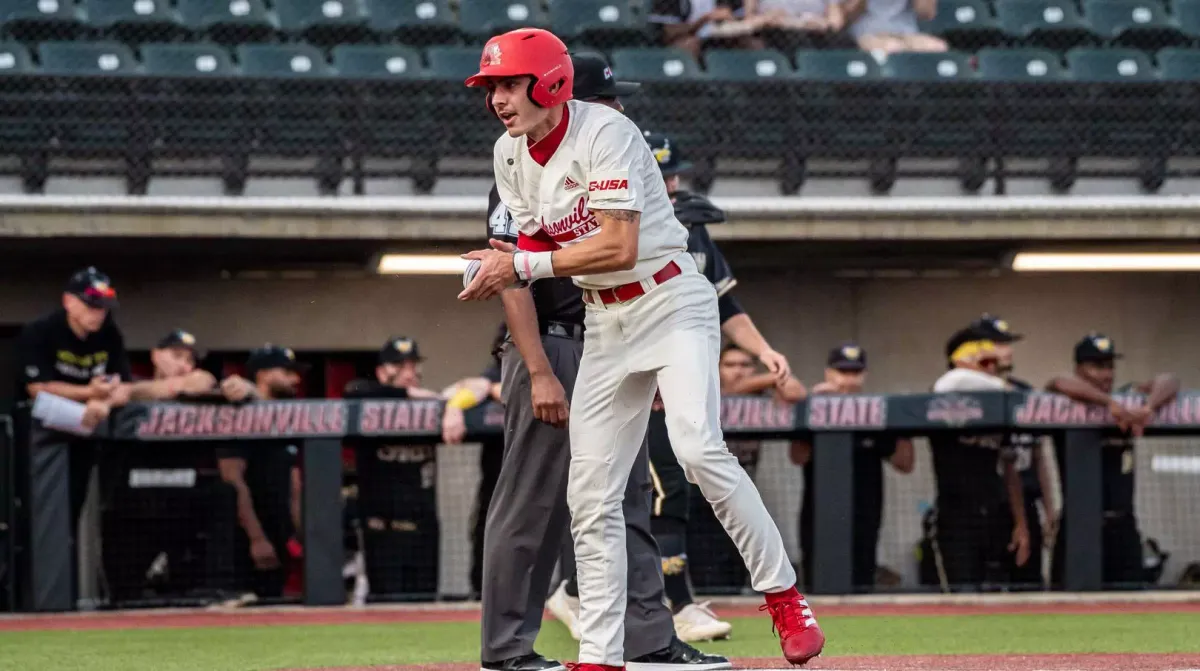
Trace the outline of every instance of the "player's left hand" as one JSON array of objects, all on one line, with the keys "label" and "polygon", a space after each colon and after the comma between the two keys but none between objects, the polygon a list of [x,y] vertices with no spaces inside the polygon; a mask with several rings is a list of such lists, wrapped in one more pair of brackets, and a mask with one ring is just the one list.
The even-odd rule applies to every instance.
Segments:
[{"label": "player's left hand", "polygon": [[781,384],[787,381],[791,373],[789,364],[786,358],[781,354],[769,348],[760,353],[758,358],[763,364],[769,372],[773,374],[776,378],[777,383]]},{"label": "player's left hand", "polygon": [[513,264],[513,253],[516,248],[512,244],[490,239],[492,249],[471,251],[461,257],[470,260],[479,260],[481,265],[470,285],[458,295],[459,300],[485,300],[500,294],[504,290],[518,281]]},{"label": "player's left hand", "polygon": [[1030,556],[1030,541],[1027,527],[1023,524],[1018,524],[1014,526],[1010,543],[1007,551],[1015,553],[1015,562],[1017,566],[1023,566],[1028,560]]},{"label": "player's left hand", "polygon": [[461,409],[447,405],[443,416],[442,427],[442,434],[443,442],[449,445],[458,444],[462,442],[466,434],[465,417],[464,413]]},{"label": "player's left hand", "polygon": [[1144,405],[1131,409],[1129,413],[1131,417],[1130,432],[1136,437],[1141,437],[1144,433],[1144,428],[1154,420],[1154,412],[1147,406]]}]

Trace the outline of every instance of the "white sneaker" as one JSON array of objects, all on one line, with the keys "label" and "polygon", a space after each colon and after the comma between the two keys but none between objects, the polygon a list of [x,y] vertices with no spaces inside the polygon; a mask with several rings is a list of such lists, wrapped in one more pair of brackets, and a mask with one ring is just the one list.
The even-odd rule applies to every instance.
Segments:
[{"label": "white sneaker", "polygon": [[563,623],[568,629],[572,637],[578,642],[581,638],[579,631],[579,617],[580,603],[578,597],[570,597],[565,590],[565,581],[551,594],[546,603],[546,607],[554,618]]},{"label": "white sneaker", "polygon": [[694,603],[686,606],[676,614],[673,619],[677,635],[682,641],[690,643],[728,638],[732,629],[732,624],[718,619],[709,606],[711,601],[698,604]]}]

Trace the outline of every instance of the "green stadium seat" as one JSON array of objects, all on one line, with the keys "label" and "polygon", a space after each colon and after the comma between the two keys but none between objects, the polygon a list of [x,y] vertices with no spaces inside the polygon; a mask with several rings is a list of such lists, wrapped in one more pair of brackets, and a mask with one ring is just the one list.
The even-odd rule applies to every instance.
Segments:
[{"label": "green stadium seat", "polygon": [[67,40],[78,36],[84,31],[84,25],[73,0],[0,0],[0,27],[6,35],[18,40],[29,42],[52,40]]},{"label": "green stadium seat", "polygon": [[264,4],[264,0],[179,0],[179,10],[183,23],[192,31],[207,36],[210,40],[226,45],[234,45],[247,42],[263,42],[271,40],[278,31],[278,25]]},{"label": "green stadium seat", "polygon": [[1071,0],[996,0],[996,11],[999,22],[1006,33],[1021,45],[1063,50],[1083,45],[1094,44],[1097,40]]},{"label": "green stadium seat", "polygon": [[179,16],[168,0],[83,0],[82,6],[89,24],[109,37],[133,44],[156,41],[170,41],[186,32]]},{"label": "green stadium seat", "polygon": [[341,43],[366,41],[371,35],[367,14],[358,0],[275,0],[274,4],[281,30],[289,34],[323,46],[330,46]]},{"label": "green stadium seat", "polygon": [[1061,63],[1061,58],[1057,53],[1041,49],[996,49],[983,49],[977,53],[977,68],[979,76],[986,81],[1026,82],[1062,80],[1067,75]]},{"label": "green stadium seat", "polygon": [[1075,80],[1101,83],[1122,82],[1143,82],[1156,80],[1156,72],[1147,55],[1139,50],[1114,48],[1077,48],[1067,52],[1066,59],[1070,71]]},{"label": "green stadium seat", "polygon": [[549,19],[552,30],[568,43],[579,43],[598,48],[610,48],[645,45],[650,43],[650,34],[645,21],[634,13],[630,5],[624,0],[558,0],[550,4]]},{"label": "green stadium seat", "polygon": [[327,76],[334,73],[326,62],[323,53],[318,49],[308,44],[266,45],[248,44],[238,46],[236,52],[243,74],[254,77],[273,77],[298,78]]},{"label": "green stadium seat", "polygon": [[880,67],[872,55],[864,51],[852,50],[800,50],[795,53],[796,76],[806,80],[834,82],[877,79],[881,77]]},{"label": "green stadium seat", "polygon": [[28,49],[22,43],[12,42],[0,42],[0,76],[11,74],[21,74],[36,71],[35,67]]},{"label": "green stadium seat", "polygon": [[790,64],[782,54],[772,50],[744,50],[723,49],[708,51],[705,57],[706,70],[710,78],[726,81],[752,81],[792,76],[793,70]]},{"label": "green stadium seat", "polygon": [[456,40],[460,33],[458,23],[446,0],[367,0],[370,29],[380,35],[393,36],[405,44],[426,45],[448,43]]},{"label": "green stadium seat", "polygon": [[128,74],[136,72],[138,65],[130,48],[123,43],[111,42],[52,41],[39,44],[37,49],[42,71],[47,74],[68,75],[101,75]]},{"label": "green stadium seat", "polygon": [[1090,23],[1093,31],[1110,45],[1131,47],[1145,50],[1189,44],[1190,40],[1180,29],[1177,23],[1156,0],[1087,0],[1083,5],[1085,19]]},{"label": "green stadium seat", "polygon": [[1175,0],[1172,3],[1173,15],[1181,31],[1186,35],[1194,39],[1200,39],[1200,0]]},{"label": "green stadium seat", "polygon": [[549,20],[541,8],[541,3],[535,0],[459,0],[459,16],[461,31],[478,40],[485,40],[495,35],[514,29],[524,27],[534,27],[549,28]]},{"label": "green stadium seat", "polygon": [[395,45],[339,45],[332,50],[332,59],[333,65],[340,75],[358,78],[383,79],[409,79],[421,77],[424,73],[419,52],[411,47]]},{"label": "green stadium seat", "polygon": [[974,74],[967,54],[955,52],[935,53],[913,53],[892,53],[883,65],[882,70],[884,76],[893,79],[920,81],[959,80],[971,78]]},{"label": "green stadium seat", "polygon": [[705,75],[690,54],[681,49],[674,48],[633,47],[612,50],[611,61],[614,73],[620,77],[629,80],[647,82],[676,81],[701,78]]},{"label": "green stadium seat", "polygon": [[210,76],[225,77],[233,75],[235,71],[229,52],[217,45],[209,44],[192,44],[171,43],[167,44],[144,44],[139,49],[145,71],[149,74],[164,76]]},{"label": "green stadium seat", "polygon": [[939,0],[934,20],[922,23],[922,32],[941,36],[954,49],[971,50],[1004,44],[1005,36],[987,3],[982,0]]},{"label": "green stadium seat", "polygon": [[1158,51],[1156,57],[1161,77],[1165,80],[1174,81],[1200,81],[1200,49],[1169,47]]},{"label": "green stadium seat", "polygon": [[428,72],[431,77],[442,80],[462,82],[479,71],[482,48],[474,47],[442,46],[434,46],[427,49]]}]

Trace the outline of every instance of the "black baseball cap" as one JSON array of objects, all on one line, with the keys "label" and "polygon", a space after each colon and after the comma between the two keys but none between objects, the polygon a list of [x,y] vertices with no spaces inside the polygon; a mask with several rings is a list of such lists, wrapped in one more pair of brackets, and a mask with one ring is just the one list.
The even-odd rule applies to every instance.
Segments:
[{"label": "black baseball cap", "polygon": [[1116,359],[1124,358],[1122,354],[1116,352],[1114,341],[1105,335],[1093,331],[1080,340],[1074,347],[1074,358],[1076,363],[1091,362],[1110,362]]},{"label": "black baseball cap", "polygon": [[411,338],[403,336],[396,336],[388,340],[380,350],[378,363],[381,365],[391,363],[402,363],[408,361],[423,361],[417,342]]},{"label": "black baseball cap", "polygon": [[573,97],[577,100],[585,101],[597,98],[618,98],[632,95],[640,91],[641,83],[616,80],[608,63],[601,54],[593,52],[580,52],[571,55],[572,63],[574,70]]},{"label": "black baseball cap", "polygon": [[677,149],[666,135],[644,130],[643,135],[650,148],[663,176],[670,176],[687,172],[692,169],[692,164],[682,159]]},{"label": "black baseball cap", "polygon": [[866,351],[854,342],[846,342],[831,350],[827,359],[827,367],[833,369],[846,372],[852,372],[865,370],[867,366]]},{"label": "black baseball cap", "polygon": [[95,308],[108,309],[116,308],[118,304],[116,291],[112,286],[109,277],[92,266],[90,266],[73,274],[68,281],[65,292],[75,296],[91,307]]},{"label": "black baseball cap", "polygon": [[309,365],[298,361],[293,350],[272,344],[267,344],[250,352],[246,365],[247,375],[252,377],[259,372],[278,368],[302,373],[307,371],[310,367]]},{"label": "black baseball cap", "polygon": [[175,329],[159,340],[154,349],[168,349],[172,348],[189,350],[195,354],[197,353],[197,340],[194,335],[189,332],[182,329]]},{"label": "black baseball cap", "polygon": [[1022,340],[1025,336],[1012,332],[1008,322],[995,315],[985,313],[971,323],[970,328],[985,336],[989,340],[998,343],[1012,343]]},{"label": "black baseball cap", "polygon": [[988,331],[980,328],[974,324],[955,332],[947,341],[945,347],[945,355],[948,362],[953,366],[951,359],[953,353],[966,343],[981,341],[996,342],[990,335]]}]

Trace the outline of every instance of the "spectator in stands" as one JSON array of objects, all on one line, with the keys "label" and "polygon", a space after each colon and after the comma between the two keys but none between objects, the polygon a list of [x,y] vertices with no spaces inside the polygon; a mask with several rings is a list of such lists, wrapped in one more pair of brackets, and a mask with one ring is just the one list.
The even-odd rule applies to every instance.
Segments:
[{"label": "spectator in stands", "polygon": [[877,56],[903,52],[942,52],[948,49],[946,42],[937,37],[919,32],[918,21],[930,21],[936,16],[937,0],[848,0],[844,6],[851,33],[861,49],[871,52]]},{"label": "spectator in stands", "polygon": [[[85,417],[85,424],[93,425],[106,415],[103,409],[123,383],[132,380],[131,368],[123,336],[112,315],[112,310],[117,307],[117,294],[108,277],[92,266],[71,275],[61,298],[61,307],[27,324],[20,333],[17,344],[17,364],[20,376],[16,391],[17,401],[33,400],[43,392],[79,402],[96,404]],[[29,434],[32,468],[42,470],[53,469],[69,481],[70,517],[70,538],[74,541],[81,511],[84,505],[96,457],[96,442],[46,429],[38,420],[32,420]]]},{"label": "spectator in stands", "polygon": [[801,48],[854,48],[856,42],[844,31],[846,27],[845,11],[840,0],[746,0],[746,15],[760,17],[764,22],[762,37],[769,47],[789,54]]},{"label": "spectator in stands", "polygon": [[[852,568],[852,583],[856,590],[869,590],[874,588],[877,565],[877,548],[882,519],[884,488],[883,462],[889,463],[897,472],[908,474],[914,470],[915,456],[912,441],[906,438],[874,433],[860,433],[854,435],[853,472]],[[866,351],[852,341],[834,348],[828,356],[823,381],[812,388],[812,394],[862,394],[867,372]],[[804,584],[811,589],[813,582],[813,520],[815,495],[812,446],[810,440],[793,441],[791,448],[791,462],[803,467],[804,490],[800,521],[800,542],[803,559]]]},{"label": "spectator in stands", "polygon": [[[1074,348],[1075,369],[1073,374],[1056,376],[1047,383],[1046,390],[1063,394],[1077,401],[1108,407],[1118,426],[1118,431],[1105,436],[1102,447],[1102,498],[1103,506],[1102,577],[1105,583],[1118,587],[1141,587],[1147,583],[1147,573],[1143,563],[1143,547],[1134,511],[1135,443],[1158,410],[1174,399],[1181,385],[1175,375],[1163,373],[1148,381],[1123,385],[1117,393],[1120,397],[1139,393],[1145,395],[1144,401],[1132,406],[1113,396],[1116,360],[1120,357],[1111,338],[1094,331],[1079,341]],[[1065,544],[1055,542],[1051,583],[1061,584]],[[1056,445],[1064,493],[1072,480],[1070,472],[1062,469],[1065,445]]]},{"label": "spectator in stands", "polygon": [[[447,401],[443,417],[443,442],[449,445],[461,443],[466,435],[465,411],[488,402],[501,403],[501,371],[499,355],[507,334],[506,325],[502,322],[491,346],[489,364],[480,376],[465,378],[450,386],[443,394]],[[504,438],[501,433],[481,439],[479,468],[480,476],[472,518],[472,561],[470,576],[473,596],[476,600],[482,591],[483,554],[485,523],[489,506],[493,496],[503,460]]]},{"label": "spectator in stands", "polygon": [[[259,441],[250,444],[223,446],[216,451],[220,477],[236,491],[237,521],[242,531],[235,544],[234,571],[241,589],[246,589],[261,597],[281,597],[287,576],[288,545],[301,527],[300,512],[301,481],[298,447],[289,441]],[[291,349],[269,344],[251,352],[246,365],[246,371],[253,388],[246,389],[242,378],[233,375],[222,384],[235,398],[259,401],[292,399],[297,396],[302,374],[309,366],[299,362]]]},{"label": "spectator in stands", "polygon": [[[1015,565],[1022,566],[1028,561],[1029,539],[1020,480],[1015,469],[1013,452],[1004,433],[984,434],[968,431],[944,431],[930,436],[930,443],[937,488],[936,516],[931,539],[942,587],[945,591],[995,588],[1010,582],[1007,553],[1015,554]],[[946,346],[952,368],[933,384],[933,393],[1000,391],[1010,388],[999,374],[995,343],[969,327],[955,333]],[[955,421],[964,410],[951,397],[944,406],[931,402],[930,414],[944,413],[949,421]]]},{"label": "spectator in stands", "polygon": [[[347,442],[354,448],[358,488],[357,504],[363,536],[363,549],[371,593],[378,595],[419,595],[429,597],[437,594],[438,584],[440,530],[437,509],[437,450],[435,444],[420,444],[389,438],[360,437]],[[346,387],[345,398],[414,399],[435,400],[441,397],[437,392],[421,387],[423,357],[415,340],[401,336],[389,339],[380,349],[374,380],[354,380]]]},{"label": "spectator in stands", "polygon": [[653,0],[648,16],[649,22],[658,29],[660,43],[665,46],[686,49],[694,58],[699,59],[703,49],[715,47],[754,49],[763,49],[763,42],[756,35],[769,21],[764,16],[749,16],[739,1],[730,3],[723,0]]}]

